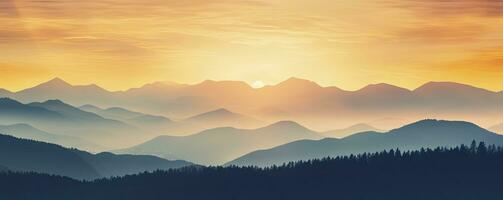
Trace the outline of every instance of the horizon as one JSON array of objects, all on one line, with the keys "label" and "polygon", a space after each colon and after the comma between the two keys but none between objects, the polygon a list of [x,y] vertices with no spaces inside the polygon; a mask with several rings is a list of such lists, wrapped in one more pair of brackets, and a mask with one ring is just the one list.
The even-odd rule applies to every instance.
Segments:
[{"label": "horizon", "polygon": [[0,2],[0,85],[11,90],[20,90],[53,77],[61,77],[74,84],[88,84],[93,83],[114,91],[140,86],[155,80],[168,80],[192,84],[206,80],[240,80],[257,86],[275,84],[289,77],[301,77],[325,86],[335,85],[345,90],[356,90],[372,83],[386,83],[411,89],[429,81],[444,81],[468,84],[494,91],[503,91],[502,49],[503,13],[503,2],[494,0],[484,1],[465,0],[453,1],[358,0],[349,2],[343,1],[314,0],[307,3],[301,0],[281,1],[255,0],[221,0],[213,1],[187,0],[182,2],[157,0],[147,3],[130,0],[47,1],[5,0]]},{"label": "horizon", "polygon": [[503,88],[497,89],[491,89],[478,86],[466,83],[450,81],[428,81],[411,88],[384,82],[373,83],[369,83],[358,88],[352,90],[341,87],[337,85],[322,85],[315,81],[303,78],[295,77],[290,77],[276,83],[268,84],[264,83],[260,87],[256,87],[253,82],[248,82],[240,80],[219,80],[207,79],[200,81],[192,83],[186,83],[167,80],[155,80],[150,82],[146,82],[139,85],[128,88],[120,89],[116,90],[109,88],[103,86],[96,83],[75,84],[66,80],[66,79],[59,77],[54,77],[44,81],[36,83],[30,86],[14,90],[0,85],[0,89],[4,89],[10,92],[14,93],[18,92],[38,86],[52,81],[59,80],[64,82],[72,86],[90,86],[94,85],[100,88],[109,92],[125,92],[132,89],[136,89],[144,87],[151,84],[161,83],[192,86],[202,84],[207,81],[220,82],[235,82],[244,83],[252,89],[257,90],[267,87],[272,87],[277,86],[281,84],[290,80],[298,80],[311,82],[323,88],[327,88],[334,87],[342,90],[348,92],[355,92],[364,89],[369,86],[382,85],[387,85],[404,89],[409,91],[413,91],[419,88],[428,84],[435,83],[451,83],[459,85],[463,85],[489,91],[494,93],[498,93],[503,92]]}]

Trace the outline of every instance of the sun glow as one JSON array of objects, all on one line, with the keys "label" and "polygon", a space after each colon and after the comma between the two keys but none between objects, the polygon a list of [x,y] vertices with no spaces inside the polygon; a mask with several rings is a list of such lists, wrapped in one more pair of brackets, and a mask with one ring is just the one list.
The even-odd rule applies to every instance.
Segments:
[{"label": "sun glow", "polygon": [[256,89],[257,89],[261,88],[265,86],[264,82],[260,80],[256,80],[252,82],[251,86]]}]

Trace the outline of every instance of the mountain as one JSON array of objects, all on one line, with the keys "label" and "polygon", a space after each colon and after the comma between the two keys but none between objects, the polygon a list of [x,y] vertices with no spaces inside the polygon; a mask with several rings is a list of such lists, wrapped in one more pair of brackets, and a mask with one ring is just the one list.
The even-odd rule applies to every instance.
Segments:
[{"label": "mountain", "polygon": [[494,133],[486,130],[472,123],[460,121],[423,120],[385,133],[371,132],[365,132],[359,133],[340,139],[304,140],[297,141],[270,149],[257,151],[248,154],[228,163],[228,165],[234,165],[243,166],[247,165],[268,166],[276,164],[280,164],[291,161],[304,160],[323,157],[356,154],[367,152],[374,152],[388,149],[415,150],[422,148],[437,147],[451,147],[463,144],[470,144],[473,140],[486,142],[488,144],[503,145],[503,136]]},{"label": "mountain", "polygon": [[80,138],[68,136],[52,134],[38,129],[31,126],[27,124],[14,124],[12,125],[0,125],[0,133],[10,135],[15,137],[34,140],[46,142],[51,143],[59,144],[66,147],[71,147],[76,148],[93,151],[100,150],[104,150],[105,148],[92,143]]},{"label": "mountain", "polygon": [[181,167],[191,165],[191,163],[180,161],[170,161],[152,156],[116,155],[108,153],[93,154],[78,150],[65,148],[58,145],[30,140],[22,139],[0,134],[0,165],[16,171],[29,171],[59,175],[66,176],[78,179],[93,179],[102,177],[119,176],[147,171],[152,171],[158,169],[168,169]]},{"label": "mountain", "polygon": [[52,99],[59,99],[71,105],[79,105],[90,104],[101,107],[121,107],[156,116],[169,116],[174,119],[183,119],[209,111],[225,108],[244,115],[252,116],[265,121],[291,120],[296,121],[318,130],[327,130],[334,129],[333,122],[340,126],[349,126],[357,122],[369,122],[386,118],[399,118],[409,122],[427,118],[457,119],[476,122],[485,126],[495,123],[501,122],[503,109],[503,93],[491,91],[463,84],[448,82],[429,82],[413,90],[406,89],[383,83],[369,85],[355,91],[347,91],[334,87],[324,87],[312,81],[296,78],[291,78],[278,84],[256,89],[252,88],[244,82],[236,81],[205,81],[195,84],[182,84],[162,82],[158,82],[123,91],[109,92],[95,85],[79,86],[71,85],[60,79],[55,79],[31,88],[19,92],[9,93],[9,97],[23,102],[44,101]]},{"label": "mountain", "polygon": [[194,124],[208,128],[223,127],[227,126],[241,128],[255,128],[264,124],[260,121],[251,117],[245,116],[240,114],[234,113],[226,109],[222,108],[197,115],[189,118],[183,121],[183,122],[187,123]]},{"label": "mountain", "polygon": [[129,119],[145,115],[145,114],[138,112],[131,111],[124,108],[118,107],[112,107],[105,109],[99,108],[99,107],[87,104],[83,106],[79,107],[79,109],[97,114],[103,117],[111,119],[122,120]]},{"label": "mountain", "polygon": [[239,129],[227,127],[207,130],[193,135],[180,137],[168,136],[160,136],[142,144],[126,149],[113,151],[119,153],[154,155],[169,159],[178,159],[185,160],[204,165],[219,165],[255,150],[269,148],[282,144],[301,139],[320,139],[321,135],[302,126],[294,122],[287,121],[283,121],[258,129]]},{"label": "mountain", "polygon": [[468,85],[450,82],[429,82],[414,90],[414,92],[418,97],[422,101],[432,109],[441,109],[442,111],[463,110],[484,109],[490,108],[495,109],[499,109],[503,108],[503,105],[501,104],[502,96],[498,95],[494,92]]},{"label": "mountain", "polygon": [[383,132],[385,131],[376,128],[367,124],[360,123],[343,129],[338,129],[325,132],[322,133],[324,136],[334,138],[341,138],[357,133],[370,131],[377,132]]},{"label": "mountain", "polygon": [[99,173],[102,177],[121,176],[135,174],[142,172],[148,171],[163,170],[179,168],[189,166],[194,164],[184,161],[180,160],[176,160],[172,161],[163,159],[158,157],[145,155],[117,155],[112,153],[106,152],[101,153],[97,154],[92,154],[87,152],[81,151],[75,151],[82,159],[93,166]]},{"label": "mountain", "polygon": [[42,101],[46,101],[52,99],[59,99],[66,102],[85,102],[89,100],[96,101],[109,102],[114,94],[96,85],[73,86],[63,80],[59,78],[54,78],[54,79],[31,88],[26,89],[15,93],[13,96],[16,99],[26,103],[31,102]]},{"label": "mountain", "polygon": [[156,136],[169,133],[170,135],[183,132],[187,135],[187,132],[192,133],[191,131],[200,130],[195,127],[190,127],[187,125],[183,125],[173,121],[170,119],[163,116],[157,116],[129,110],[124,108],[118,107],[112,107],[105,109],[99,108],[99,107],[87,104],[78,108],[86,111],[91,112],[106,118],[111,119],[122,121],[140,128],[151,133],[151,135],[156,135]]},{"label": "mountain", "polygon": [[0,135],[0,164],[10,169],[17,171],[32,171],[36,172],[61,175],[81,179],[90,179],[100,177],[100,174],[90,164],[86,162],[79,156],[69,149],[47,143],[32,141],[33,140],[20,139],[4,135]]},{"label": "mountain", "polygon": [[8,97],[12,95],[12,92],[9,91],[4,89],[0,89],[0,97]]},{"label": "mountain", "polygon": [[235,200],[269,200],[286,199],[290,200],[329,199],[360,200],[364,199],[393,200],[421,200],[425,199],[438,200],[450,200],[499,199],[503,194],[500,183],[503,178],[501,171],[503,164],[503,148],[479,144],[468,146],[461,146],[450,148],[425,149],[421,151],[405,152],[390,150],[346,157],[328,158],[299,162],[268,168],[244,167],[187,167],[175,170],[150,172],[120,177],[90,181],[81,181],[59,176],[52,176],[45,174],[12,172],[0,173],[0,199],[16,200],[20,199],[81,200],[150,200],[169,199],[198,200],[202,199]]},{"label": "mountain", "polygon": [[[141,139],[145,137],[139,129],[133,126],[120,121],[107,119],[93,113],[83,111],[59,100],[50,100],[40,103],[39,102],[24,104],[8,98],[4,98],[0,100],[0,124],[15,124],[22,123],[29,124],[48,132],[56,134],[84,138],[91,142],[102,146],[119,147],[123,145],[130,145],[135,142],[133,140]],[[121,137],[123,139],[117,142],[117,137]]]}]

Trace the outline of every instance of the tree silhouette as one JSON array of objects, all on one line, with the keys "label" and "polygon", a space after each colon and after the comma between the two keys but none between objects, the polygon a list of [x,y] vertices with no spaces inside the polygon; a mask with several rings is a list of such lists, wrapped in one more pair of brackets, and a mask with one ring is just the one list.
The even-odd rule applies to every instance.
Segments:
[{"label": "tree silhouette", "polygon": [[264,168],[252,167],[192,167],[117,177],[92,181],[80,181],[58,176],[21,172],[0,172],[0,199],[47,199],[56,200],[63,199],[92,200],[167,199],[224,199],[335,199],[382,199],[399,200],[440,199],[445,200],[456,199],[500,199],[503,194],[501,180],[503,180],[503,148],[492,145],[488,146],[482,142],[477,144],[474,140],[469,147],[463,145],[453,148],[422,149],[418,151],[402,151],[395,149],[379,152],[285,163],[284,165]]}]

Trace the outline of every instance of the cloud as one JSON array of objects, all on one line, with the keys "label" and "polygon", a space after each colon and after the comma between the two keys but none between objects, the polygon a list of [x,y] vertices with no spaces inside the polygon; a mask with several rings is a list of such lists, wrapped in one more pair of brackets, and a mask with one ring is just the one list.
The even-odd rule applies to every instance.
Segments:
[{"label": "cloud", "polygon": [[451,16],[470,15],[475,16],[494,17],[498,17],[503,16],[503,0],[385,0],[385,2],[391,5],[402,8],[419,12],[420,14],[436,16],[443,17]]},{"label": "cloud", "polygon": [[0,2],[0,17],[4,16],[9,17],[16,17],[18,16],[18,12],[16,6],[13,1],[14,0],[3,0],[1,1]]}]

